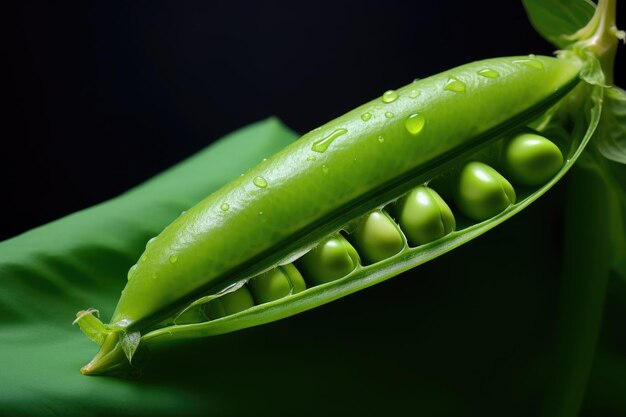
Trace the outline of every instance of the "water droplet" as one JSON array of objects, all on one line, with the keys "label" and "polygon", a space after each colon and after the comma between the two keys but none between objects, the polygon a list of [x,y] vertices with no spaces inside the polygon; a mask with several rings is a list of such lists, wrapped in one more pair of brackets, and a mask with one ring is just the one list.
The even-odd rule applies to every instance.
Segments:
[{"label": "water droplet", "polygon": [[226,203],[221,204],[220,209],[225,212],[229,210],[230,206],[229,204],[225,202]]},{"label": "water droplet", "polygon": [[268,159],[267,158],[263,158],[262,161],[262,162],[266,162]]},{"label": "water droplet", "polygon": [[382,135],[380,136],[378,136],[377,140],[379,141],[377,142],[383,143],[385,139],[384,138]]},{"label": "water droplet", "polygon": [[262,223],[263,223],[267,222],[267,218],[264,216],[264,212],[263,211],[259,211],[258,214]]},{"label": "water droplet", "polygon": [[312,156],[308,156],[307,159],[309,161],[315,161],[316,159],[316,157],[311,155]]},{"label": "water droplet", "polygon": [[420,94],[420,92],[416,89],[412,89],[409,94],[410,99],[411,98],[415,98],[419,96]]},{"label": "water droplet", "polygon": [[325,174],[327,174],[329,170],[327,166],[326,165],[322,165],[322,172]]},{"label": "water droplet", "polygon": [[399,94],[394,90],[387,90],[382,96],[382,101],[385,103],[391,103],[395,101],[399,96]]},{"label": "water droplet", "polygon": [[487,78],[495,78],[499,77],[499,73],[496,71],[492,69],[488,68],[485,68],[478,71],[477,74]]},{"label": "water droplet", "polygon": [[335,130],[327,136],[319,140],[314,142],[311,149],[316,152],[321,153],[325,152],[332,142],[339,137],[347,133],[347,129],[341,128]]},{"label": "water droplet", "polygon": [[173,264],[177,262],[178,258],[178,256],[177,255],[173,255],[169,257],[169,262]]},{"label": "water droplet", "polygon": [[414,78],[413,81],[413,83],[420,81],[420,78]]},{"label": "water droplet", "polygon": [[182,216],[183,215],[188,211],[185,210],[183,211],[181,211],[180,215]]},{"label": "water droplet", "polygon": [[465,92],[466,90],[466,84],[457,78],[455,77],[449,77],[449,78],[444,88],[445,90],[454,92],[459,93]]},{"label": "water droplet", "polygon": [[530,58],[528,59],[518,59],[511,61],[515,64],[520,64],[536,69],[540,70],[544,69],[543,63],[535,59]]},{"label": "water droplet", "polygon": [[394,113],[390,112],[385,112],[385,117],[389,119],[394,117]]},{"label": "water droplet", "polygon": [[261,188],[266,188],[268,184],[266,180],[263,177],[259,176],[258,176],[253,179],[253,184],[258,187]]},{"label": "water droplet", "polygon": [[246,174],[242,173],[241,172],[240,177],[242,177]]},{"label": "water droplet", "polygon": [[414,113],[407,117],[405,121],[405,126],[407,130],[410,134],[415,135],[419,134],[422,130],[425,124],[426,120],[423,115],[418,113]]},{"label": "water droplet", "polygon": [[366,122],[370,120],[372,118],[372,114],[370,112],[366,112],[361,115],[361,119]]},{"label": "water droplet", "polygon": [[154,242],[157,238],[156,236],[151,238],[147,241],[146,245],[146,248]]},{"label": "water droplet", "polygon": [[128,280],[130,280],[134,274],[136,269],[137,269],[137,265],[136,264],[132,266],[131,267],[128,272],[127,277]]}]

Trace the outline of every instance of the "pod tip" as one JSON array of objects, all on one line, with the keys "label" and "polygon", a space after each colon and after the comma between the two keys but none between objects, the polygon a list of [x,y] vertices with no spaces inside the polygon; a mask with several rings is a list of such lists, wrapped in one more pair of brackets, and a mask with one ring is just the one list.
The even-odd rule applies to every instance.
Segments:
[{"label": "pod tip", "polygon": [[109,333],[106,337],[100,349],[90,362],[80,369],[80,373],[84,375],[91,375],[108,373],[113,369],[124,363],[126,359],[119,343],[119,337],[118,333]]}]

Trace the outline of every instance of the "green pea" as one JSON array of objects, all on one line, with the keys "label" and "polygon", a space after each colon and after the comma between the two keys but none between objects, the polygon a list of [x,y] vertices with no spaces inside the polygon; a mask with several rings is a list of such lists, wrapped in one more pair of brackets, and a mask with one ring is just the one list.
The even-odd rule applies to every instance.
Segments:
[{"label": "green pea", "polygon": [[205,312],[205,307],[201,305],[187,309],[183,314],[173,316],[157,324],[158,327],[162,327],[174,325],[180,325],[205,322],[207,319]]},{"label": "green pea", "polygon": [[537,134],[531,133],[523,133],[516,136],[508,142],[504,155],[504,160],[507,171],[514,182],[524,186],[538,186],[544,184],[557,173],[563,164],[563,157],[559,148],[551,141]]},{"label": "green pea", "polygon": [[406,196],[399,200],[396,206],[397,218],[402,229],[411,245],[417,246],[434,241],[450,233],[455,230],[456,224],[454,216],[451,210],[445,201],[441,198],[437,192],[432,189],[425,186],[419,186],[407,194]]},{"label": "green pea", "polygon": [[402,250],[404,243],[402,235],[393,221],[382,210],[378,210],[366,215],[357,228],[350,236],[351,239],[356,249],[364,261],[369,264],[374,263],[388,258],[396,254]]},{"label": "green pea", "polygon": [[257,304],[265,303],[279,299],[291,294],[295,294],[305,290],[306,286],[304,279],[298,270],[291,264],[287,264],[273,269],[250,280],[248,284],[253,297]]},{"label": "green pea", "polygon": [[337,234],[330,237],[325,240],[297,261],[296,264],[308,281],[315,285],[327,283],[343,277],[347,275],[357,267],[359,263],[359,255],[352,245],[343,237]]},{"label": "green pea", "polygon": [[306,289],[306,284],[301,274],[295,266],[294,264],[290,263],[288,264],[282,265],[279,267],[285,275],[291,282],[293,289],[292,293],[298,293]]},{"label": "green pea", "polygon": [[515,190],[507,180],[493,168],[481,162],[470,162],[464,166],[460,174],[455,197],[455,201],[461,212],[471,219],[477,221],[482,221],[490,218],[498,214],[515,202],[516,198]]},{"label": "green pea", "polygon": [[174,324],[181,325],[185,324],[198,323],[206,321],[206,316],[202,307],[195,307],[186,311],[175,319],[172,323]]},{"label": "green pea", "polygon": [[213,300],[204,305],[204,312],[207,318],[213,320],[243,311],[254,306],[254,301],[250,292],[246,286],[243,286],[238,289]]}]

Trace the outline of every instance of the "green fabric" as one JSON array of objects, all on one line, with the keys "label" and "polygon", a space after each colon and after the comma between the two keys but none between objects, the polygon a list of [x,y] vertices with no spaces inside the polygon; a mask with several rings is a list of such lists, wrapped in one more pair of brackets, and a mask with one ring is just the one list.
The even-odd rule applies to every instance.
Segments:
[{"label": "green fabric", "polygon": [[[71,323],[77,310],[93,307],[100,309],[102,319],[107,322],[126,280],[126,272],[142,251],[144,243],[184,210],[227,181],[293,140],[297,136],[275,119],[268,119],[236,132],[161,175],[115,199],[0,243],[0,415],[21,416],[188,416],[324,415],[517,416],[537,415],[557,360],[553,353],[557,308],[562,286],[560,249],[563,190],[561,184],[520,214],[480,238],[422,266],[379,285],[305,313],[274,323],[226,335],[163,347],[151,353],[140,379],[82,376],[78,369],[89,361],[98,348]],[[584,404],[584,416],[626,416],[626,339],[623,331],[626,320],[626,281],[611,279],[601,341]]]}]

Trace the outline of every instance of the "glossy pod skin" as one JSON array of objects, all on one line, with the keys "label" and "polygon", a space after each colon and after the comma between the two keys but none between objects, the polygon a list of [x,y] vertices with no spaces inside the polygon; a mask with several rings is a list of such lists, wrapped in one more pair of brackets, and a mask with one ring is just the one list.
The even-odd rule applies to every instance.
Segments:
[{"label": "glossy pod skin", "polygon": [[[538,117],[579,83],[580,61],[539,56],[498,58],[470,63],[413,83],[370,102],[316,129],[214,193],[179,217],[149,244],[129,277],[108,328],[126,333],[145,331],[203,296],[218,293],[231,285],[251,278],[298,257],[354,220],[394,200],[446,170],[463,163],[469,156],[508,132],[515,130]],[[323,291],[326,284],[290,297],[301,301],[307,292],[313,301],[292,308],[288,313],[277,311],[272,303],[262,311],[263,317],[238,324],[227,330],[203,331],[203,335],[215,334],[266,322],[311,308],[373,283],[384,276],[370,277],[357,268],[352,277],[365,282],[335,293]],[[462,243],[463,239],[453,236],[451,245],[437,253],[425,251],[423,262]],[[97,356],[84,373],[97,373],[109,364],[100,364]],[[397,258],[397,273],[409,268],[402,259],[411,254]],[[113,332],[100,350],[111,349]],[[445,234],[454,229],[454,223],[446,220]]]}]

